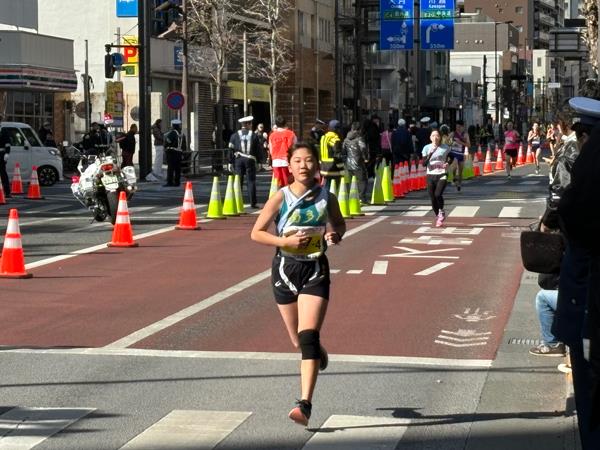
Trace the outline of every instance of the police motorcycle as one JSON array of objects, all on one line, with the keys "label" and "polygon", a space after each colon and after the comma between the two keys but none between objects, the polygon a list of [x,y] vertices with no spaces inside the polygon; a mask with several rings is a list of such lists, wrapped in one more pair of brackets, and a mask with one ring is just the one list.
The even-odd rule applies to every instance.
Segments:
[{"label": "police motorcycle", "polygon": [[112,224],[115,224],[117,213],[120,192],[125,192],[128,200],[132,197],[137,188],[137,181],[134,168],[130,166],[121,168],[116,158],[116,148],[114,142],[109,145],[96,145],[93,152],[87,152],[81,158],[78,164],[77,169],[80,175],[72,177],[71,190],[76,199],[92,212],[93,220],[104,222],[108,216]]}]

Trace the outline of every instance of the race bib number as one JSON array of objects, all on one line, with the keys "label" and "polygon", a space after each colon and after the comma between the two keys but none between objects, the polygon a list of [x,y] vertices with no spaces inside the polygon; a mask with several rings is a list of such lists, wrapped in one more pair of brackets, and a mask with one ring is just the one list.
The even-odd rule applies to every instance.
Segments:
[{"label": "race bib number", "polygon": [[295,226],[285,227],[282,233],[283,236],[287,236],[294,235],[300,231],[304,233],[309,239],[305,245],[299,248],[285,247],[280,247],[281,254],[285,256],[290,256],[299,259],[315,259],[322,255],[324,251],[323,235],[325,230],[323,227]]}]

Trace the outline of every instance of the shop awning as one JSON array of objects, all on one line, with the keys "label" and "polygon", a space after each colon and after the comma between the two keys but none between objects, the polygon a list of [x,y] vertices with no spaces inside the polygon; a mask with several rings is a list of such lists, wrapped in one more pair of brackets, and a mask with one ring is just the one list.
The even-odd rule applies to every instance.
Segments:
[{"label": "shop awning", "polygon": [[31,90],[61,92],[72,92],[77,90],[77,79],[74,71],[68,71],[19,66],[0,65],[0,89]]},{"label": "shop awning", "polygon": [[[270,102],[270,89],[269,85],[264,84],[252,83],[247,83],[247,95],[249,100],[253,101],[266,102]],[[243,100],[243,82],[231,80],[227,82],[227,86],[231,89],[231,98],[238,100]]]}]

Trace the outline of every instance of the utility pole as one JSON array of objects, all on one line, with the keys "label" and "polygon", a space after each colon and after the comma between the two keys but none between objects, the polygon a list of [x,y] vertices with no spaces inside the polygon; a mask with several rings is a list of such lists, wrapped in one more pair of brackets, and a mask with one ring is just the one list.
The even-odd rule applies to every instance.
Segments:
[{"label": "utility pole", "polygon": [[483,115],[482,120],[482,125],[485,126],[487,122],[487,111],[488,107],[487,96],[487,57],[484,53],[483,58],[483,81],[482,104]]},{"label": "utility pole", "polygon": [[151,168],[150,109],[151,76],[150,65],[150,21],[149,0],[138,0],[138,19],[139,63],[139,171],[139,175],[140,179],[145,179]]},{"label": "utility pole", "polygon": [[188,148],[191,141],[190,124],[189,91],[188,87],[189,85],[188,78],[189,74],[188,51],[187,13],[187,0],[182,0],[181,6],[182,8],[182,53],[183,57],[182,66],[182,83],[181,90],[184,101],[182,123],[182,130],[183,130],[187,140]]},{"label": "utility pole", "polygon": [[90,128],[91,117],[90,102],[90,90],[89,77],[88,54],[88,41],[86,38],[85,43],[85,51],[84,74],[84,92],[85,114],[85,122],[86,132],[88,132]]},{"label": "utility pole", "polygon": [[342,72],[340,69],[341,60],[339,38],[339,0],[334,0],[334,28],[335,26],[334,35],[335,75],[335,116],[338,120],[342,121],[342,101],[343,103],[342,94],[342,87],[343,81],[341,78]]},{"label": "utility pole", "polygon": [[248,85],[247,68],[247,33],[245,29],[243,32],[243,116],[248,116],[248,96],[247,89]]}]

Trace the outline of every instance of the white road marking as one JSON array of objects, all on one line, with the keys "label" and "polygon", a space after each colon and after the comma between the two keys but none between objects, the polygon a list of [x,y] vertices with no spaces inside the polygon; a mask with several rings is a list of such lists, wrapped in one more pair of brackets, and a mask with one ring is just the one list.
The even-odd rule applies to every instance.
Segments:
[{"label": "white road marking", "polygon": [[450,212],[448,216],[451,217],[474,217],[480,208],[477,206],[457,206]]},{"label": "white road marking", "polygon": [[501,211],[498,216],[499,217],[516,218],[520,217],[522,207],[503,207]]},{"label": "white road marking", "polygon": [[473,239],[467,238],[438,236],[428,235],[422,235],[417,238],[404,238],[399,241],[400,244],[412,244],[435,245],[449,245],[453,246],[458,245],[470,245],[473,243]]},{"label": "white road marking", "polygon": [[145,211],[149,210],[154,209],[157,207],[155,206],[134,206],[132,207],[128,207],[129,212],[132,213]]},{"label": "white road marking", "polygon": [[506,184],[507,182],[507,180],[493,180],[495,181],[490,181],[484,184],[489,185],[499,185]]},{"label": "white road marking", "polygon": [[48,205],[25,211],[24,211],[20,214],[33,214],[43,212],[47,212],[62,209],[71,205],[69,205],[59,204],[61,205],[51,204],[53,205]]},{"label": "white road marking", "polygon": [[485,202],[491,202],[514,203],[523,203],[542,202],[546,202],[546,198],[544,197],[537,197],[535,198],[530,198],[532,199],[524,198],[515,198],[509,199],[511,198],[491,199],[484,199],[478,201]]},{"label": "white road marking", "polygon": [[337,274],[341,272],[341,270],[339,269],[330,269],[330,274]]},{"label": "white road marking", "polygon": [[[208,359],[257,360],[282,361],[298,361],[301,356],[297,353],[242,352],[194,351],[168,350],[156,350],[129,348],[111,348],[103,347],[99,348],[44,349],[19,349],[3,350],[3,352],[25,354],[65,355],[88,356],[117,356],[140,357],[185,358]],[[454,359],[438,358],[391,356],[377,355],[365,355],[329,354],[330,361],[342,363],[388,364],[425,366],[470,367],[491,367],[492,360],[482,359]]]},{"label": "white road marking", "polygon": [[416,273],[413,275],[420,276],[427,276],[444,269],[454,264],[455,263],[446,263],[442,262],[444,263],[439,263],[429,268]]},{"label": "white road marking", "polygon": [[540,184],[540,181],[536,180],[537,181],[523,181],[517,184],[522,185],[535,185]]},{"label": "white road marking", "polygon": [[371,273],[374,275],[386,275],[387,273],[388,266],[389,262],[387,261],[374,261],[372,271]]},{"label": "white road marking", "polygon": [[[114,342],[107,345],[108,348],[121,347],[128,347],[185,319],[218,303],[268,278],[272,272],[270,268],[230,287],[160,320]],[[374,225],[386,219],[383,215],[374,219],[348,231],[344,237],[349,237]],[[137,236],[138,240],[139,239],[164,232],[165,231],[157,230]],[[169,227],[170,231],[175,227]]]},{"label": "white road marking", "polygon": [[353,270],[349,270],[345,273],[350,274],[360,274],[364,271],[361,269],[355,269]]},{"label": "white road marking", "polygon": [[32,448],[94,411],[94,408],[39,408],[17,407],[6,412],[0,416],[0,450],[27,450]]},{"label": "white road marking", "polygon": [[440,255],[439,252],[460,251],[464,250],[461,248],[449,248],[445,249],[425,250],[418,250],[407,247],[394,246],[395,249],[403,250],[403,253],[380,255],[383,257],[408,258],[426,258],[449,259],[459,259],[459,256]]},{"label": "white road marking", "polygon": [[462,343],[454,343],[436,340],[434,340],[434,343],[454,347],[469,347],[476,346],[487,345],[487,342],[482,342]]},{"label": "white road marking", "polygon": [[451,227],[437,228],[429,226],[425,226],[419,228],[412,233],[415,234],[429,234],[440,235],[438,234],[447,235],[480,235],[484,228],[478,227]]},{"label": "white road marking", "polygon": [[49,218],[31,221],[23,221],[23,222],[19,220],[20,227],[24,227],[34,225],[51,222],[62,220],[62,218],[55,217],[53,218]]},{"label": "white road marking", "polygon": [[192,448],[200,450],[211,450],[232,432],[250,416],[252,412],[180,410],[174,410],[123,446],[120,450],[163,450],[169,448]]},{"label": "white road marking", "polygon": [[301,450],[393,450],[397,447],[410,423],[410,419],[382,417],[373,417],[342,415],[331,415]]}]

